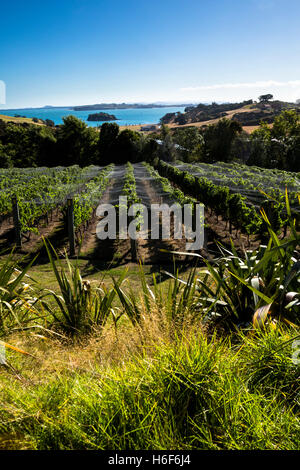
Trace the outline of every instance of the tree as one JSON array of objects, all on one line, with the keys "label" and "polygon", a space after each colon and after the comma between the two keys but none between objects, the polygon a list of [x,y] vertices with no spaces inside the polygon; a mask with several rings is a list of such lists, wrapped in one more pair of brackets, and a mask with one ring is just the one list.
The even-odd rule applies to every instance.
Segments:
[{"label": "tree", "polygon": [[269,100],[273,99],[273,95],[271,94],[267,94],[259,96],[259,101],[264,103],[269,101]]},{"label": "tree", "polygon": [[202,158],[204,146],[204,138],[199,129],[195,127],[186,127],[188,128],[176,129],[174,132],[173,137],[173,141],[183,149],[179,149],[180,157],[181,159],[189,161],[200,161]]},{"label": "tree", "polygon": [[116,144],[115,149],[116,149],[115,160],[116,163],[124,164],[128,161],[135,162],[140,160],[140,147],[139,142],[141,138],[139,133],[136,132],[129,129],[126,129],[120,132],[116,140]]},{"label": "tree", "polygon": [[7,153],[6,146],[2,145],[1,141],[0,143],[0,168],[8,168],[12,166],[12,163],[11,158]]},{"label": "tree", "polygon": [[269,159],[271,144],[271,128],[266,122],[262,121],[259,128],[252,132],[250,139],[251,145],[250,156],[247,162],[248,165],[254,165],[264,167],[270,166],[270,157]]},{"label": "tree", "polygon": [[261,121],[260,126],[260,127],[252,132],[251,137],[252,141],[255,138],[259,138],[265,142],[266,142],[270,141],[271,137],[272,130],[270,126],[265,121]]},{"label": "tree", "polygon": [[[52,130],[48,127],[41,127],[39,134],[38,150],[36,160],[36,166],[56,166],[56,161],[55,157],[56,153],[56,147],[57,141],[55,136]],[[60,163],[58,161],[58,166]]]},{"label": "tree", "polygon": [[292,171],[299,172],[300,172],[300,135],[296,136],[294,136],[294,138],[289,141],[287,145],[286,166],[286,168]]},{"label": "tree", "polygon": [[183,125],[187,123],[187,119],[186,115],[180,112],[178,112],[175,119],[175,122],[179,124],[179,125]]},{"label": "tree", "polygon": [[164,161],[175,161],[177,156],[176,154],[175,145],[169,127],[164,124],[161,125],[160,134],[160,138],[161,142],[159,143],[158,152],[158,158]]},{"label": "tree", "polygon": [[209,125],[206,129],[204,134],[205,146],[205,159],[208,161],[222,161],[227,162],[232,158],[231,149],[232,143],[235,137],[242,132],[242,128],[241,124],[237,121],[232,120],[225,118],[219,120],[216,124]]},{"label": "tree", "polygon": [[296,135],[300,135],[300,117],[298,113],[294,110],[285,110],[278,116],[274,120],[272,131],[272,136],[277,139],[283,140]]},{"label": "tree", "polygon": [[115,162],[117,158],[116,153],[116,144],[117,138],[119,134],[119,127],[117,123],[103,123],[101,127],[98,143],[98,148],[100,160],[101,164],[107,164],[111,162]]},{"label": "tree", "polygon": [[294,110],[285,110],[278,116],[276,116],[272,128],[262,121],[259,128],[252,133],[251,138],[252,149],[250,157],[247,163],[268,167],[296,171],[300,171],[300,115]]},{"label": "tree", "polygon": [[242,132],[242,133],[236,136],[233,140],[231,147],[230,156],[229,160],[237,160],[241,161],[245,164],[247,162],[250,156],[251,150],[251,142],[249,138],[249,136],[246,132]]},{"label": "tree", "polygon": [[163,123],[162,122],[160,129],[160,139],[163,140],[168,136],[170,136],[171,135],[170,128],[166,125]]},{"label": "tree", "polygon": [[0,121],[0,144],[2,144],[2,148],[1,152],[2,156],[0,166],[14,166],[19,167],[42,166],[53,166],[57,154],[56,139],[56,129],[52,129],[44,126],[38,126],[26,123],[16,123]]},{"label": "tree", "polygon": [[277,159],[276,160],[276,167],[288,170],[300,172],[300,115],[294,110],[285,110],[280,115],[275,118],[272,130],[272,137],[278,141],[277,146],[280,146]]},{"label": "tree", "polygon": [[155,139],[151,138],[146,138],[146,139],[142,136],[140,143],[141,147],[140,156],[141,154],[141,160],[143,160],[147,162],[152,163],[156,162],[156,161],[158,157],[159,146]]},{"label": "tree", "polygon": [[70,115],[64,118],[63,119],[64,124],[59,127],[57,143],[58,145],[58,156],[62,164],[67,166],[77,164],[81,166],[86,166],[92,163],[95,154],[98,135],[97,131],[92,128],[88,128],[86,124],[75,116]]}]

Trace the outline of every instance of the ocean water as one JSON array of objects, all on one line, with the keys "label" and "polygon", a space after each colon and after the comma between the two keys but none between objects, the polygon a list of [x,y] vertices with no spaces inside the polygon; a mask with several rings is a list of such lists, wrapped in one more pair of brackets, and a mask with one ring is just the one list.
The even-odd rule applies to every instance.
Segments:
[{"label": "ocean water", "polygon": [[5,110],[0,108],[0,114],[11,116],[15,116],[16,114],[30,118],[51,119],[57,125],[63,123],[63,118],[69,115],[73,115],[86,122],[89,126],[96,127],[102,124],[104,122],[91,122],[87,121],[88,115],[97,112],[103,112],[115,115],[118,119],[116,121],[120,126],[127,125],[154,124],[159,123],[161,117],[162,117],[167,113],[179,112],[178,111],[184,112],[184,107],[175,106],[173,107],[151,108],[139,109],[113,109],[82,111],[75,111],[70,108],[59,108],[55,109],[49,108],[19,109]]}]

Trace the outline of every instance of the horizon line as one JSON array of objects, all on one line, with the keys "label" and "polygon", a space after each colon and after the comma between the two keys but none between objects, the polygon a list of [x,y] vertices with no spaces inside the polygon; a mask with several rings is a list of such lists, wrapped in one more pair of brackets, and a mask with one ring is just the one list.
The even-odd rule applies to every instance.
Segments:
[{"label": "horizon line", "polygon": [[[157,102],[150,101],[148,102],[109,102],[97,103],[78,105],[48,105],[40,106],[32,107],[34,106],[7,108],[3,108],[0,104],[0,110],[6,110],[10,111],[11,110],[36,109],[67,108],[71,108],[85,106],[108,105],[110,104],[115,105],[123,105],[121,104],[130,105],[151,105],[149,104],[158,105],[175,106],[195,104],[199,103],[199,101],[190,101],[185,103],[181,101],[175,102],[171,102],[167,101],[165,102],[161,101]],[[210,103],[210,101],[209,101],[205,103]]]}]

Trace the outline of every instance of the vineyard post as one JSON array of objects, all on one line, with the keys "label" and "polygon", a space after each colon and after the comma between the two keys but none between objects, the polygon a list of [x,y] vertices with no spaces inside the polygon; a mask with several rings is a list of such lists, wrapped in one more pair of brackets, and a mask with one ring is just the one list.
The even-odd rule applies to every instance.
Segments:
[{"label": "vineyard post", "polygon": [[[207,249],[207,243],[208,231],[206,226],[205,225],[205,220],[200,220],[201,231],[202,229],[203,231],[203,245],[202,249],[208,250]],[[193,204],[192,221],[192,230],[195,232],[197,228],[197,210],[196,208],[198,203],[200,202],[196,202]],[[197,254],[197,252],[202,251],[200,250],[195,250]]]},{"label": "vineyard post", "polygon": [[20,248],[22,247],[21,230],[21,225],[20,221],[19,208],[18,204],[17,197],[13,197],[12,201],[13,203],[13,218],[15,230],[16,247]]},{"label": "vineyard post", "polygon": [[192,209],[192,231],[194,232],[196,230],[197,224],[196,215],[197,217],[196,208],[196,204],[198,203],[194,203]]},{"label": "vineyard post", "polygon": [[[134,238],[129,237],[130,239],[130,246],[132,262],[136,262],[137,260],[137,240],[133,239]],[[132,221],[133,221],[135,217],[131,215],[128,215],[128,227]]]},{"label": "vineyard post", "polygon": [[[163,212],[160,212],[159,215],[159,236],[162,236],[162,232],[163,228],[162,230],[163,218]],[[162,205],[164,201],[163,202],[163,198],[164,197],[160,196],[160,206]]]},{"label": "vineyard post", "polygon": [[[195,234],[195,232],[197,228],[197,211],[196,206],[197,208],[197,202],[194,202],[192,208],[192,230]],[[193,250],[197,253],[198,253],[199,250]]]},{"label": "vineyard post", "polygon": [[74,256],[75,254],[75,243],[74,222],[74,209],[73,200],[72,198],[68,198],[67,203],[67,213],[68,233],[70,252],[70,256]]}]

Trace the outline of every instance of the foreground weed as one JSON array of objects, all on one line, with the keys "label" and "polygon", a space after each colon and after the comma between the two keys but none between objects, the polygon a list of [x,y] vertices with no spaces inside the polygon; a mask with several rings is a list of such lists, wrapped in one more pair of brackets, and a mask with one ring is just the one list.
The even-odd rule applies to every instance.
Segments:
[{"label": "foreground weed", "polygon": [[[116,323],[119,318],[115,314],[113,307],[112,307],[116,291],[107,289],[104,285],[94,289],[89,282],[82,279],[78,265],[73,266],[66,255],[67,269],[62,265],[56,252],[53,247],[49,247],[48,243],[44,241],[52,268],[59,286],[60,291],[60,295],[53,291],[49,291],[56,302],[59,309],[60,315],[53,311],[45,301],[43,304],[46,309],[51,312],[58,324],[66,331],[71,334],[87,331],[90,331],[93,326],[99,326],[103,328],[106,324],[110,315],[112,315]],[[118,287],[123,281],[123,275],[116,283]],[[56,259],[55,260],[52,254],[53,253]]]}]

